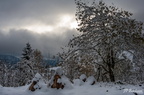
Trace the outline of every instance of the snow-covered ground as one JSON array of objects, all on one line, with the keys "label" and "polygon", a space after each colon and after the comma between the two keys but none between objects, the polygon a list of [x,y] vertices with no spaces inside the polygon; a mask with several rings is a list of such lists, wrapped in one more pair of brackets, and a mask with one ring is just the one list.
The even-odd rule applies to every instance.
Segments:
[{"label": "snow-covered ground", "polygon": [[[24,86],[20,87],[2,87],[0,84],[0,95],[144,95],[144,85],[129,85],[125,83],[121,84],[121,82],[113,83],[108,83],[96,82],[93,76],[89,76],[88,79],[84,74],[80,76],[80,79],[74,79],[72,84],[66,76],[62,74],[62,72],[61,68],[57,68],[55,74],[57,74],[61,76],[61,77],[62,78],[58,79],[58,83],[62,83],[64,85],[64,89],[61,89],[51,88],[50,83],[51,85],[55,77],[52,77],[50,81],[46,84],[43,79],[39,73],[36,74],[32,81],[35,82],[33,81],[38,82],[33,86],[36,90],[32,92],[32,91],[29,90],[29,88],[31,84],[29,85]],[[86,79],[86,81],[83,80]],[[91,85],[92,84],[94,85]]]},{"label": "snow-covered ground", "polygon": [[[95,85],[91,85],[85,84],[81,85],[81,86],[73,84],[72,87],[72,88],[57,89],[47,88],[47,85],[46,84],[42,86],[42,89],[37,90],[33,92],[29,91],[28,89],[29,85],[28,85],[21,87],[4,87],[0,86],[0,95],[144,95],[144,85],[139,86],[139,85],[134,86],[132,85],[122,85],[110,83],[96,83]],[[133,94],[136,92],[138,94]]]}]

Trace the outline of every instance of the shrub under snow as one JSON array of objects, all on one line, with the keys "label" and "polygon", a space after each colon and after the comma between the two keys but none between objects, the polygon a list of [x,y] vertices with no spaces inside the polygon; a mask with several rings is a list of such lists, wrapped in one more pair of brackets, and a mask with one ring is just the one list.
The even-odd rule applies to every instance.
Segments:
[{"label": "shrub under snow", "polygon": [[68,78],[63,74],[63,70],[61,68],[57,68],[55,71],[54,77],[53,75],[52,77],[48,83],[48,87],[52,87],[52,86],[54,83],[55,78],[54,80],[55,76],[56,75],[60,76],[59,77],[55,84],[60,84],[64,85],[64,88],[72,88],[72,84]]},{"label": "shrub under snow", "polygon": [[86,84],[93,85],[94,85],[96,81],[94,77],[93,76],[89,76],[86,81]]},{"label": "shrub under snow", "polygon": [[41,75],[40,75],[38,72],[32,80],[32,82],[29,88],[29,90],[34,91],[37,89],[41,89],[45,84],[43,79]]},{"label": "shrub under snow", "polygon": [[73,81],[75,86],[88,85],[94,85],[96,81],[94,77],[93,76],[89,76],[88,79],[85,74],[82,74],[80,77],[80,79],[74,79]]}]

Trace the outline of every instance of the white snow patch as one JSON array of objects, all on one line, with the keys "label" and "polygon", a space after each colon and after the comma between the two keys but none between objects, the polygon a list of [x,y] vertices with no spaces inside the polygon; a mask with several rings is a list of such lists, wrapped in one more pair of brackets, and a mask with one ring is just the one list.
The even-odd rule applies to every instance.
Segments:
[{"label": "white snow patch", "polygon": [[54,70],[55,72],[58,68],[62,68],[60,66],[59,67],[55,67],[49,68],[50,71]]},{"label": "white snow patch", "polygon": [[73,80],[74,86],[80,86],[82,83],[83,82],[79,79],[75,79]]},{"label": "white snow patch", "polygon": [[90,85],[94,83],[92,82],[96,82],[95,78],[93,76],[89,76],[86,81],[86,84]]},{"label": "white snow patch", "polygon": [[46,85],[43,89],[37,90],[33,92],[26,90],[28,87],[28,85],[20,87],[4,87],[0,88],[0,95],[134,95],[134,93],[132,92],[124,92],[124,89],[132,89],[136,91],[137,90],[141,91],[143,93],[138,93],[138,95],[144,95],[144,88],[141,88],[144,87],[144,86],[143,84],[140,88],[140,86],[136,85],[121,85],[110,83],[96,83],[96,84],[92,86],[90,85],[75,86],[74,84],[72,89],[60,89],[56,90],[58,89],[47,88]]},{"label": "white snow patch", "polygon": [[[35,89],[41,89],[45,87],[46,85],[42,77],[38,72],[32,80],[32,82],[35,81],[38,83],[35,85],[34,86]],[[31,84],[30,83],[30,85],[31,85]]]},{"label": "white snow patch", "polygon": [[86,79],[88,77],[84,74],[83,73],[80,77],[81,80]]},{"label": "white snow patch", "polygon": [[133,62],[133,53],[132,55],[133,51],[131,51],[132,53],[125,51],[123,51],[119,56],[118,58],[120,59],[124,59],[124,56],[132,62]]},{"label": "white snow patch", "polygon": [[65,89],[69,89],[73,88],[72,85],[72,84],[68,78],[64,75],[60,77],[62,78],[58,80],[60,81],[58,82],[60,82],[65,86],[64,89],[67,88]]}]

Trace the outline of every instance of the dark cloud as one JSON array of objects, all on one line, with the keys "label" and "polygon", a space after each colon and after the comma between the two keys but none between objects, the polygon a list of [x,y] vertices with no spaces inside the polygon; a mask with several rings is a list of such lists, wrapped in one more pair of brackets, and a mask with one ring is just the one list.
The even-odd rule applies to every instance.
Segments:
[{"label": "dark cloud", "polygon": [[0,52],[3,53],[9,53],[19,55],[21,54],[22,50],[25,46],[28,41],[32,46],[34,49],[38,49],[41,50],[44,55],[46,55],[48,53],[53,54],[51,55],[56,54],[61,51],[61,47],[63,47],[68,44],[69,39],[71,39],[73,34],[76,34],[75,30],[68,30],[64,31],[62,35],[57,34],[53,34],[53,33],[50,35],[45,33],[43,34],[37,34],[27,30],[16,30],[14,29],[10,30],[8,34],[4,34],[3,32],[5,31],[0,31]]}]

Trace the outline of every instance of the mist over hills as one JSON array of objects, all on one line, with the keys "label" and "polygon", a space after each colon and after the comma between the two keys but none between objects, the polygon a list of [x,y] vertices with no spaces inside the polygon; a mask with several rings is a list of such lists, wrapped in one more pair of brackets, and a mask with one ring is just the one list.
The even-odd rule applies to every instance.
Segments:
[{"label": "mist over hills", "polygon": [[12,65],[15,64],[20,61],[20,58],[16,57],[17,56],[10,55],[0,54],[0,59],[1,61]]},{"label": "mist over hills", "polygon": [[[19,57],[21,56],[17,56],[8,54],[0,54],[0,61],[1,61],[7,64],[13,65],[19,62],[21,58]],[[59,63],[59,58],[57,57],[55,58],[43,58],[44,65],[49,66],[47,65],[54,66]]]}]

